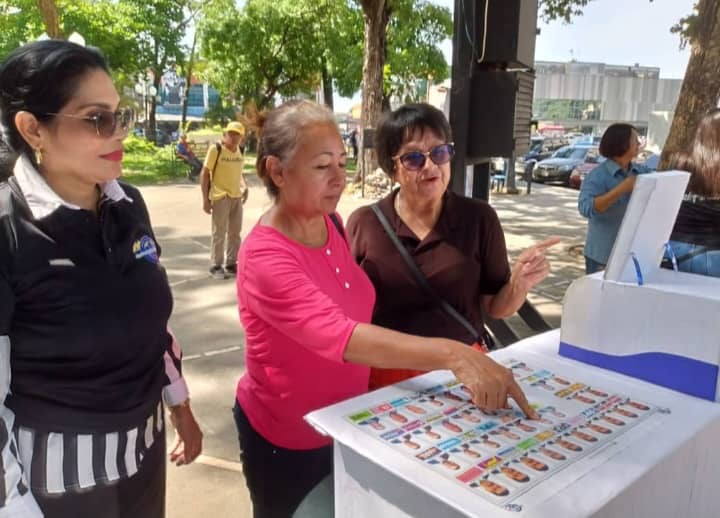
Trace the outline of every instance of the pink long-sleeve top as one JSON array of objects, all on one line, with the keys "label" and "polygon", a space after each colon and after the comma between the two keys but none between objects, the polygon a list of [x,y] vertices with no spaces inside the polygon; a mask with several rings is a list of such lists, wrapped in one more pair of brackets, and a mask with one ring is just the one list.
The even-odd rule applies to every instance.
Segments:
[{"label": "pink long-sleeve top", "polygon": [[358,267],[350,254],[347,243],[327,216],[328,240],[323,247],[311,248],[289,239],[273,228],[258,223],[244,241],[239,254],[237,282],[240,318],[246,334],[246,371],[237,384],[237,399],[254,429],[274,445],[290,449],[313,449],[329,444],[331,439],[320,435],[302,419],[306,413],[368,391],[368,367],[345,362],[343,358],[348,341],[357,323],[370,323],[375,297],[374,288],[363,270]]}]

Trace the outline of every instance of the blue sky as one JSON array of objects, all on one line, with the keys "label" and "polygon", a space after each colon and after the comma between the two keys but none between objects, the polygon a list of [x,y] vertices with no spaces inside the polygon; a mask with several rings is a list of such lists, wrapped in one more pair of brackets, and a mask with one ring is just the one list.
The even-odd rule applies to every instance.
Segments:
[{"label": "blue sky", "polygon": [[[679,51],[679,37],[669,32],[670,28],[682,17],[690,13],[696,0],[591,0],[580,17],[576,17],[570,25],[556,20],[548,24],[540,23],[541,32],[536,41],[536,60],[567,61],[573,57],[579,61],[595,61],[613,64],[653,66],[660,67],[662,78],[683,78],[690,50]],[[359,95],[351,100],[335,96],[335,110],[339,112],[346,111],[359,100]],[[453,9],[455,0],[434,0],[434,3]],[[448,40],[443,46],[447,61],[451,62],[451,44]]]}]

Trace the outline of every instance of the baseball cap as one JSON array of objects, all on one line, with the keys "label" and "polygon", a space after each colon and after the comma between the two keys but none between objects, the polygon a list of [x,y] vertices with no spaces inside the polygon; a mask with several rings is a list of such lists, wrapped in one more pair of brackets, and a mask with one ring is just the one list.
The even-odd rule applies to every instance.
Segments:
[{"label": "baseball cap", "polygon": [[233,121],[229,122],[223,131],[226,132],[234,132],[242,136],[246,135],[245,134],[245,129],[241,122]]}]

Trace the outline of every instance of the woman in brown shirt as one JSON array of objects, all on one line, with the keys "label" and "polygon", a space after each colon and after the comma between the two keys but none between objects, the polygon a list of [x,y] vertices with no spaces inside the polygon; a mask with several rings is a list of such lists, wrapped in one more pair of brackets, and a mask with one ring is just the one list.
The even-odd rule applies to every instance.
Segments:
[{"label": "woman in brown shirt", "polygon": [[[483,312],[494,318],[505,318],[516,312],[523,303],[529,290],[549,274],[549,264],[544,254],[544,249],[557,243],[558,239],[548,240],[522,252],[511,269],[508,262],[504,236],[496,213],[486,202],[459,196],[447,190],[450,178],[450,164],[454,151],[449,124],[441,111],[427,104],[408,104],[386,115],[379,124],[376,137],[379,164],[399,187],[377,203],[394,231],[437,295],[445,300],[480,332],[483,328]],[[355,211],[348,220],[347,229],[353,255],[375,285],[377,298],[372,320],[374,324],[404,332],[429,337],[445,337],[471,344],[477,339],[439,306],[436,300],[420,287],[370,207],[366,206]],[[376,388],[417,375],[417,371],[373,369],[369,387]]]}]

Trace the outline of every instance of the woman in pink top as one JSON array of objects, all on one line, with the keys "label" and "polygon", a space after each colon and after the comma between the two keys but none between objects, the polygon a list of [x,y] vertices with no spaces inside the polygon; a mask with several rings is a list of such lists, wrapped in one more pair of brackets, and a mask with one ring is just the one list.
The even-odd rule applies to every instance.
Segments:
[{"label": "woman in pink top", "polygon": [[237,283],[240,316],[246,335],[246,372],[238,383],[234,412],[239,434],[242,463],[256,518],[290,517],[306,494],[332,470],[331,440],[316,433],[302,418],[308,412],[366,392],[370,368],[451,369],[472,392],[476,405],[489,411],[505,406],[510,395],[530,417],[536,417],[509,370],[464,344],[452,340],[411,336],[369,324],[375,298],[374,287],[350,254],[342,226],[334,211],[346,184],[345,149],[332,112],[310,101],[292,101],[255,118],[259,137],[257,170],[274,202],[246,238],[239,253]]}]

